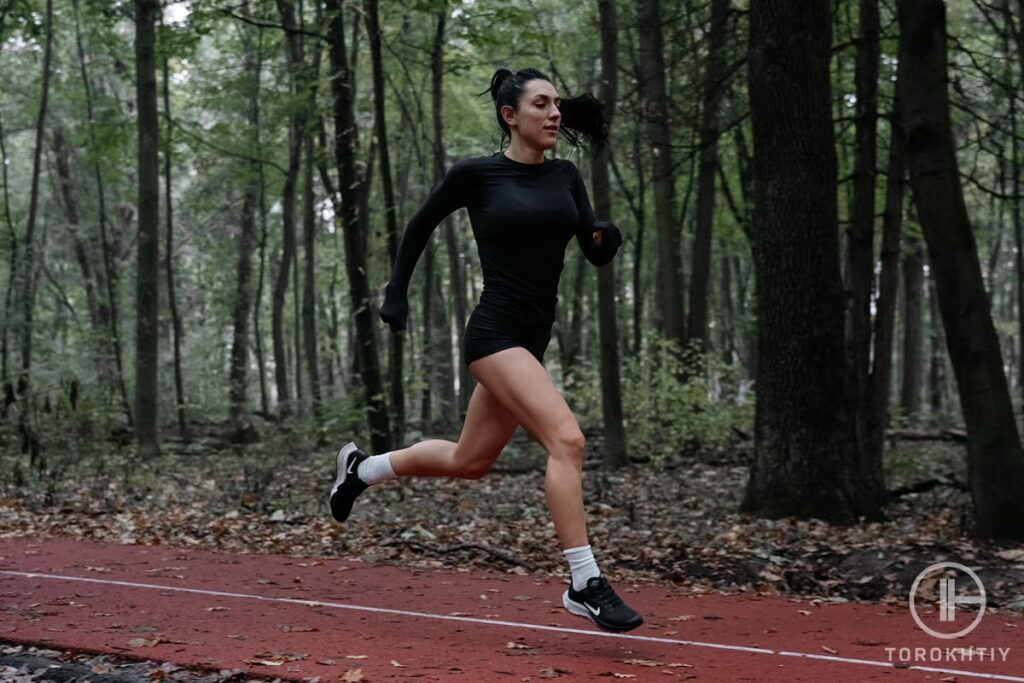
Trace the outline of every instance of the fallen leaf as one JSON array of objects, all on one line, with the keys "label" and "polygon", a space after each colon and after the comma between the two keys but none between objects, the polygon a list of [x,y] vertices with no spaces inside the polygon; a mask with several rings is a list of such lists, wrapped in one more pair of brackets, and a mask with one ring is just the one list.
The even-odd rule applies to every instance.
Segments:
[{"label": "fallen leaf", "polygon": [[129,640],[128,645],[133,648],[144,647],[151,647],[156,645],[162,642],[160,638],[151,639],[137,638]]},{"label": "fallen leaf", "polygon": [[620,660],[622,663],[631,664],[642,666],[648,666],[653,667],[662,666],[662,663],[654,660],[640,659],[628,659],[626,660]]}]

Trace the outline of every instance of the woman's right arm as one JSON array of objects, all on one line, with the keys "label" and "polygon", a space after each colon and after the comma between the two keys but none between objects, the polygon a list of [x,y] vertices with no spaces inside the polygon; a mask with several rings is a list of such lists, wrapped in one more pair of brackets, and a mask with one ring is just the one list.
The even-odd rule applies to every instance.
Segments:
[{"label": "woman's right arm", "polygon": [[469,170],[465,159],[453,165],[442,180],[432,191],[425,202],[409,221],[399,244],[394,265],[385,292],[385,300],[379,311],[381,319],[389,325],[393,331],[405,330],[408,311],[407,292],[414,269],[433,231],[444,218],[457,209],[466,205],[471,189],[469,185]]}]

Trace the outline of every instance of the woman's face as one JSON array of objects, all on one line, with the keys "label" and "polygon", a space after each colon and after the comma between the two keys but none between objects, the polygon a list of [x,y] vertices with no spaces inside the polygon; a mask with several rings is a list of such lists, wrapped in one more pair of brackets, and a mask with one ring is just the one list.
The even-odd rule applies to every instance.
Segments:
[{"label": "woman's face", "polygon": [[551,83],[543,79],[531,79],[524,84],[524,91],[518,104],[518,111],[507,105],[502,107],[502,114],[514,137],[518,134],[522,144],[542,150],[550,149],[555,146],[561,123],[561,114],[559,108],[562,100]]}]

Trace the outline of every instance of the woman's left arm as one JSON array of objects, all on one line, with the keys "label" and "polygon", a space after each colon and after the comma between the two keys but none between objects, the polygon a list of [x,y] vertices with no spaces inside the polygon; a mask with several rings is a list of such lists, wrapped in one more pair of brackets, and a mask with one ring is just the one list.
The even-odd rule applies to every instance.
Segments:
[{"label": "woman's left arm", "polygon": [[610,221],[598,221],[594,214],[584,182],[578,168],[570,161],[572,172],[570,188],[577,206],[579,219],[576,231],[576,237],[587,259],[596,266],[603,266],[612,260],[622,242],[621,231]]}]

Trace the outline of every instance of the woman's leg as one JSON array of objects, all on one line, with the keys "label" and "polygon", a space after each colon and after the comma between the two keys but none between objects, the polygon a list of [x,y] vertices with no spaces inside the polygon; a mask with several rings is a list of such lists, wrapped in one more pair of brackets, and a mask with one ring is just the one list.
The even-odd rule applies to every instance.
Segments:
[{"label": "woman's leg", "polygon": [[582,490],[582,462],[585,446],[585,439],[574,415],[542,364],[524,347],[514,347],[480,358],[468,366],[481,387],[485,386],[513,418],[547,449],[548,457],[545,485],[547,501],[560,543],[566,549],[588,545]]},{"label": "woman's leg", "polygon": [[407,448],[391,452],[390,463],[396,475],[401,476],[456,477],[478,479],[484,476],[512,437],[518,422],[484,386],[478,383],[471,397],[462,431],[458,442],[436,439],[422,441]]}]

